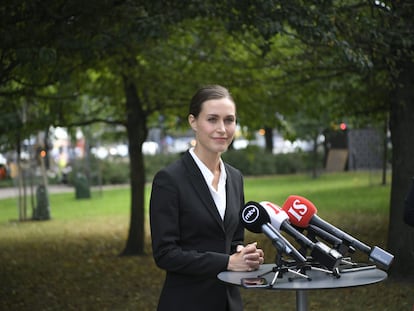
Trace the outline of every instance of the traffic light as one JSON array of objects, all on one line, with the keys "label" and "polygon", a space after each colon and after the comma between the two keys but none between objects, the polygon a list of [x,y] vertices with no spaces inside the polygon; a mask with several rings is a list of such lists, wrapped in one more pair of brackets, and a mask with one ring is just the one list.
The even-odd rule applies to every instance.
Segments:
[{"label": "traffic light", "polygon": [[38,147],[36,150],[36,159],[38,164],[41,165],[43,161],[46,169],[49,169],[49,157],[48,152],[46,148]]}]

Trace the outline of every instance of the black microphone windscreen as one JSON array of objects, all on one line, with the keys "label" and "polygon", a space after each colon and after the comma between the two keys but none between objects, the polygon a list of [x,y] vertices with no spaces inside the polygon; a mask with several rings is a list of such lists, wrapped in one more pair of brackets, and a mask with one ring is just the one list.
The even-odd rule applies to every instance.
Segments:
[{"label": "black microphone windscreen", "polygon": [[245,205],[240,214],[241,221],[244,227],[248,230],[255,233],[262,233],[262,226],[267,223],[270,223],[270,218],[268,214],[264,208],[258,202],[250,201],[245,204]]}]

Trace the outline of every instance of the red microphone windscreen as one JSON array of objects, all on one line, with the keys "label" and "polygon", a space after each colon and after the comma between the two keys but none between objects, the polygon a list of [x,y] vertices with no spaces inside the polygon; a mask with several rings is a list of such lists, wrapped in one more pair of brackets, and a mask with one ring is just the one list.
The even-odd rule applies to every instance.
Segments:
[{"label": "red microphone windscreen", "polygon": [[308,226],[311,219],[317,212],[315,205],[307,199],[303,197],[296,195],[290,195],[287,199],[281,208],[289,215],[290,222],[294,225],[304,228]]}]

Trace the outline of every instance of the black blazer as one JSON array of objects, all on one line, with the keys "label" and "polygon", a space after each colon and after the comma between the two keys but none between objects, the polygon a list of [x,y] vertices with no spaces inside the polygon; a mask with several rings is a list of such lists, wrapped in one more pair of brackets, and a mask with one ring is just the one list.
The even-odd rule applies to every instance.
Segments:
[{"label": "black blazer", "polygon": [[230,165],[225,164],[227,176],[226,187],[227,203],[224,221],[220,217],[209,189],[200,170],[188,150],[179,160],[158,172],[153,181],[150,203],[150,216],[153,256],[156,263],[160,268],[166,270],[166,277],[159,301],[158,310],[178,310],[182,311],[191,310],[221,311],[228,310],[242,311],[242,303],[239,291],[237,287],[226,285],[217,279],[217,274],[226,270],[230,254],[234,252],[238,244],[243,244],[244,230],[239,220],[239,213],[244,204],[243,179],[241,173]]}]

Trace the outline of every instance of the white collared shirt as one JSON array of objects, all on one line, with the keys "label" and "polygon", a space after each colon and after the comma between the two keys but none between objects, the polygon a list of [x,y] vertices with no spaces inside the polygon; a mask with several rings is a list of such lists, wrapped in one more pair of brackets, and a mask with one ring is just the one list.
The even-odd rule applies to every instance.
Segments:
[{"label": "white collared shirt", "polygon": [[202,173],[203,176],[207,184],[221,218],[223,221],[224,217],[226,208],[226,179],[227,177],[223,161],[220,158],[220,175],[217,189],[216,191],[212,184],[214,177],[214,175],[207,167],[198,157],[194,152],[193,146],[189,151]]}]

